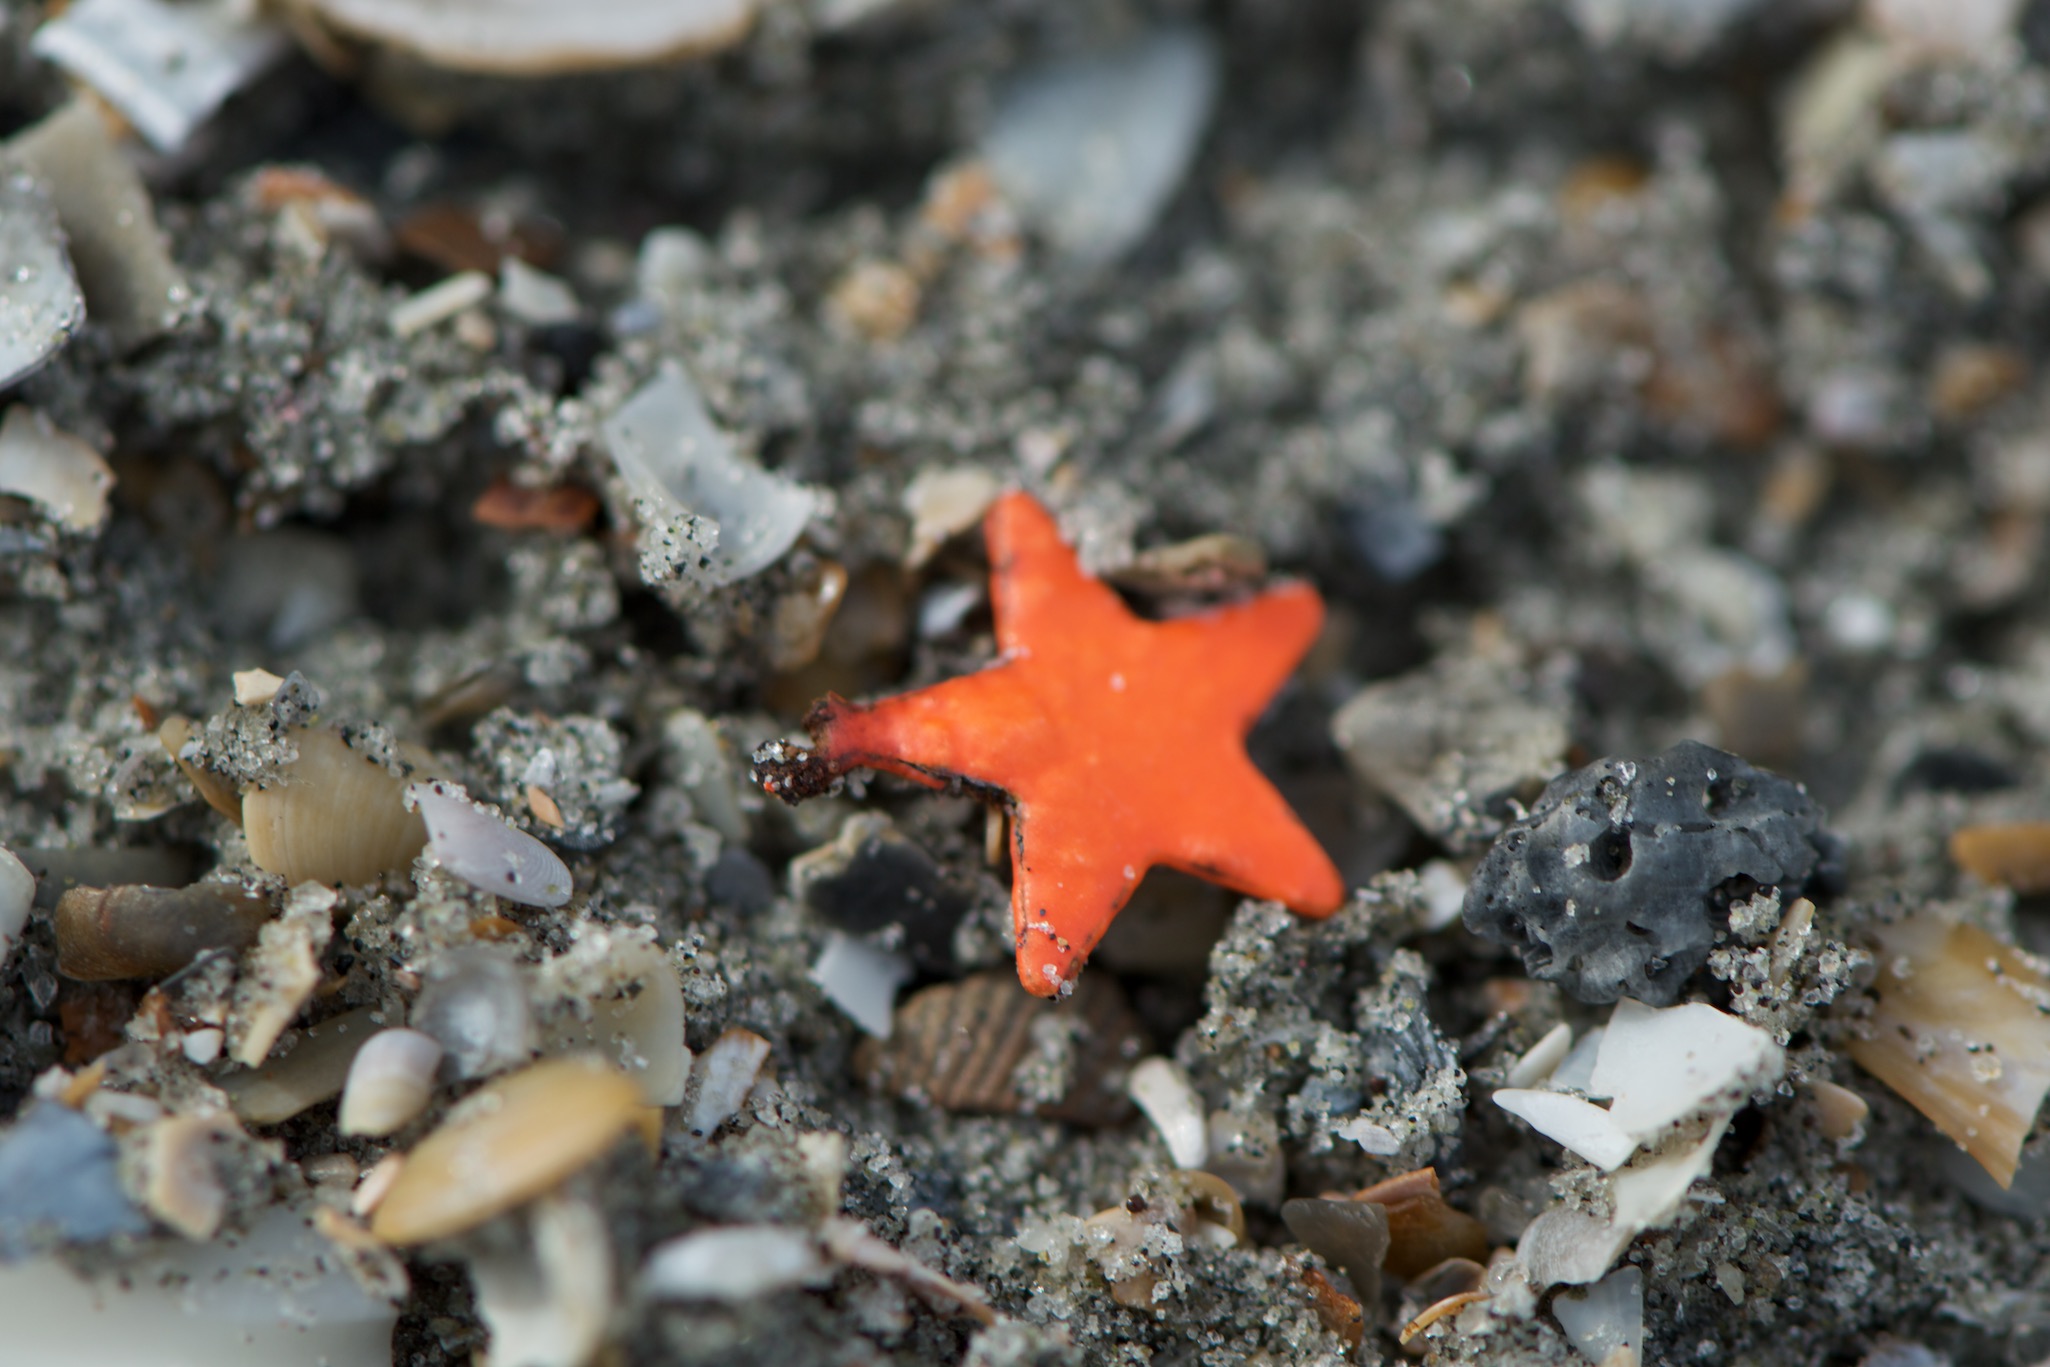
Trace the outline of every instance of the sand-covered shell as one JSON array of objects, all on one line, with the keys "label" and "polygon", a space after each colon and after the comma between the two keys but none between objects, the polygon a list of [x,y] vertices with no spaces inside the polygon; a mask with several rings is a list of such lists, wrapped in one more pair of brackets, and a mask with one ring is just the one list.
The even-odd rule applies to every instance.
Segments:
[{"label": "sand-covered shell", "polygon": [[276,912],[269,899],[223,882],[202,882],[182,889],[139,885],[73,888],[63,894],[53,914],[59,973],[72,979],[91,981],[164,977],[187,966],[198,954],[214,948],[238,952],[255,943],[263,926]]},{"label": "sand-covered shell", "polygon": [[395,1245],[417,1244],[458,1234],[542,1194],[606,1152],[641,1117],[644,1106],[639,1086],[603,1061],[589,1055],[546,1060],[484,1086],[452,1117],[412,1149],[402,1171],[376,1210],[370,1229],[378,1238]]},{"label": "sand-covered shell", "polygon": [[413,784],[405,790],[405,802],[424,819],[429,847],[444,870],[479,889],[524,905],[553,909],[568,903],[572,889],[570,873],[563,861],[546,846],[470,799],[462,786],[439,780]]},{"label": "sand-covered shell", "polygon": [[394,1028],[381,1031],[364,1043],[351,1064],[338,1115],[338,1126],[342,1134],[381,1137],[391,1134],[416,1118],[431,1100],[443,1051],[439,1041],[416,1030]]},{"label": "sand-covered shell", "polygon": [[608,966],[613,993],[591,1001],[589,1021],[571,1015],[558,1020],[548,1030],[548,1052],[594,1052],[611,1059],[638,1082],[649,1105],[674,1106],[683,1102],[694,1057],[685,1042],[686,1006],[680,977],[666,956],[652,944],[623,945]]},{"label": "sand-covered shell", "polygon": [[[989,1114],[1033,1113],[1091,1127],[1118,1124],[1131,1115],[1131,1102],[1122,1089],[1125,1072],[1145,1047],[1141,1026],[1115,982],[1104,974],[1083,975],[1066,1002],[1050,1002],[1026,993],[1010,971],[979,974],[919,991],[900,1005],[889,1040],[865,1039],[854,1053],[855,1067],[872,1088],[954,1111]],[[1049,1074],[1069,1073],[1068,1087],[1057,1095],[1034,1095],[1031,1076],[1036,1055],[1051,1056],[1063,1049],[1070,1051],[1068,1069],[1051,1068]]]},{"label": "sand-covered shell", "polygon": [[351,749],[335,731],[311,727],[293,736],[300,755],[271,785],[245,791],[242,800],[243,823],[252,860],[260,868],[295,884],[310,880],[338,886],[363,884],[409,866],[427,842],[426,822],[403,803],[404,782],[374,760]]}]

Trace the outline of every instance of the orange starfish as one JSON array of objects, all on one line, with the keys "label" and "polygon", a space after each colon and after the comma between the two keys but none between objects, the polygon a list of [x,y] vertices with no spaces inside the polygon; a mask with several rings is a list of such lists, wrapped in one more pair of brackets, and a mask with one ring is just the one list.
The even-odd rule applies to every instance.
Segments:
[{"label": "orange starfish", "polygon": [[1027,494],[1001,496],[985,518],[999,659],[981,671],[863,706],[829,693],[805,718],[813,750],[772,742],[756,752],[754,775],[768,792],[792,802],[830,790],[851,769],[882,769],[934,788],[968,785],[1007,805],[1013,819],[1013,907],[1018,972],[1024,987],[1040,996],[1062,995],[1149,867],[1165,864],[1252,896],[1278,900],[1305,916],[1329,916],[1344,900],[1343,882],[1329,858],[1246,755],[1243,738],[1320,631],[1324,607],[1314,588],[1293,583],[1214,611],[1158,622],[1137,618],[1108,586],[1084,573],[1047,511]]}]

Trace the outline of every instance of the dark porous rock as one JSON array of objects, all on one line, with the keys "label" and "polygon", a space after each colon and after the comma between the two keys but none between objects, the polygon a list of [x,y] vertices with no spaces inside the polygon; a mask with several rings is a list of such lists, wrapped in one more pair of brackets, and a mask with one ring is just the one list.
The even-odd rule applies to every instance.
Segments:
[{"label": "dark porous rock", "polygon": [[1823,812],[1794,781],[1755,767],[1735,755],[1689,740],[1650,760],[1605,759],[1552,781],[1528,815],[1503,830],[1475,873],[1463,907],[1469,930],[1518,949],[1531,976],[1555,982],[1586,1003],[1606,1003],[1626,995],[1653,1005],[1671,1005],[1728,929],[1731,904],[1774,889],[1786,897],[1828,889],[1840,876],[1839,842],[1822,829]]}]

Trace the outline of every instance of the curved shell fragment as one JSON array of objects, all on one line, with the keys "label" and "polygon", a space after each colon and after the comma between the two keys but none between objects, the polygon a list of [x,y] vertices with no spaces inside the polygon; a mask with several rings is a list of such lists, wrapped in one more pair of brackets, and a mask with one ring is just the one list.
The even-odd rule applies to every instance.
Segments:
[{"label": "curved shell fragment", "polygon": [[477,888],[521,904],[544,908],[560,907],[569,901],[573,883],[567,866],[548,847],[472,801],[459,785],[435,781],[411,785],[406,791],[407,806],[416,809],[426,822],[428,847],[446,871]]},{"label": "curved shell fragment", "polygon": [[751,28],[758,0],[611,0],[599,6],[566,6],[551,0],[301,0],[307,9],[340,29],[395,45],[440,66],[456,70],[531,75],[656,64],[664,60],[713,51],[737,41]]}]

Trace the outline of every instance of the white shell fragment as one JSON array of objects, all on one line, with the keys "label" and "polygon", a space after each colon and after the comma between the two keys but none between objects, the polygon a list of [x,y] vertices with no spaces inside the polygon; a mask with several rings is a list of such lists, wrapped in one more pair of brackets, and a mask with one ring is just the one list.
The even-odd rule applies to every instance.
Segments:
[{"label": "white shell fragment", "polygon": [[1131,1097],[1157,1128],[1176,1167],[1184,1169],[1201,1168],[1208,1156],[1208,1129],[1203,1102],[1181,1070],[1166,1057],[1152,1056],[1134,1065],[1126,1087]]},{"label": "white shell fragment", "polygon": [[107,515],[108,495],[116,481],[108,465],[88,443],[56,427],[45,415],[24,405],[13,405],[0,420],[0,493],[28,500],[69,531],[90,532],[100,528]]},{"label": "white shell fragment", "polygon": [[1615,1123],[1608,1111],[1592,1103],[1564,1093],[1540,1090],[1504,1089],[1493,1093],[1494,1104],[1528,1122],[1533,1128],[1608,1172],[1622,1166],[1637,1149],[1637,1140]]},{"label": "white shell fragment", "polygon": [[898,991],[912,976],[911,963],[902,955],[837,931],[830,933],[824,948],[808,974],[826,996],[866,1033],[882,1040],[890,1037]]},{"label": "white shell fragment", "polygon": [[443,1050],[439,1042],[429,1035],[410,1029],[386,1029],[371,1037],[357,1052],[351,1066],[339,1109],[338,1126],[342,1134],[381,1137],[391,1134],[418,1116],[432,1097]]},{"label": "white shell fragment", "polygon": [[571,900],[572,880],[566,865],[545,845],[473,802],[459,785],[441,781],[411,784],[406,791],[407,806],[418,810],[427,822],[428,849],[449,873],[479,889],[527,906],[558,908]]},{"label": "white shell fragment", "polygon": [[283,678],[260,668],[238,671],[232,674],[234,697],[237,704],[244,706],[261,706],[271,702],[285,682]]},{"label": "white shell fragment", "polygon": [[1595,1367],[1633,1367],[1640,1361],[1644,1337],[1642,1271],[1629,1265],[1609,1274],[1584,1291],[1563,1292],[1551,1302],[1551,1311],[1577,1350]]},{"label": "white shell fragment", "polygon": [[473,1253],[468,1262],[480,1316],[491,1333],[491,1362],[499,1367],[582,1367],[597,1357],[613,1301],[613,1256],[604,1217],[588,1202],[551,1194],[535,1201],[528,1219],[532,1244]]},{"label": "white shell fragment", "polygon": [[255,16],[252,7],[211,0],[173,4],[155,0],[78,0],[36,31],[30,51],[68,71],[113,105],[159,151],[176,154],[225,99],[257,78],[290,47],[284,29],[274,21]]},{"label": "white shell fragment", "polygon": [[911,537],[904,561],[907,568],[916,569],[924,565],[947,540],[973,527],[1003,489],[995,475],[975,465],[950,468],[927,467],[914,476],[904,492],[903,505],[912,518]]},{"label": "white shell fragment", "polygon": [[280,915],[261,926],[257,946],[247,953],[245,972],[238,978],[227,1028],[231,1058],[253,1068],[263,1063],[275,1043],[311,998],[321,978],[320,957],[333,933],[331,912],[338,899],[335,891],[315,881],[292,888]]},{"label": "white shell fragment", "polygon": [[1572,1051],[1573,1031],[1570,1025],[1562,1021],[1556,1024],[1511,1066],[1505,1078],[1511,1088],[1529,1088],[1542,1083],[1555,1072]]},{"label": "white shell fragment", "polygon": [[551,968],[567,967],[587,951],[602,958],[606,993],[588,1001],[589,1020],[573,1014],[555,1022],[549,1029],[546,1053],[595,1052],[617,1066],[641,1087],[644,1100],[652,1106],[676,1106],[684,1100],[693,1056],[685,1042],[686,1008],[682,985],[674,965],[656,945],[644,942],[611,943],[595,935],[581,942],[571,953],[551,961]]},{"label": "white shell fragment", "polygon": [[158,227],[150,195],[92,100],[78,98],[0,145],[0,162],[25,168],[45,185],[68,241],[68,250],[93,321],[108,328],[121,346],[128,347],[145,341],[170,327],[191,297],[189,287],[172,259],[166,238]]},{"label": "white shell fragment", "polygon": [[516,256],[508,255],[502,262],[497,301],[507,314],[534,327],[573,322],[580,316],[580,308],[576,294],[567,282],[527,264]]},{"label": "white shell fragment", "polygon": [[0,390],[31,372],[64,346],[84,316],[84,304],[54,212],[36,178],[0,163],[0,260],[9,264],[0,273]]},{"label": "white shell fragment", "polygon": [[483,272],[471,270],[459,272],[419,291],[393,306],[388,315],[388,323],[394,335],[401,338],[413,336],[481,303],[490,297],[494,288],[492,278]]},{"label": "white shell fragment", "polygon": [[771,1049],[767,1039],[743,1028],[728,1028],[696,1062],[692,1071],[696,1090],[686,1127],[693,1136],[708,1139],[729,1119],[736,1114],[754,1086]]},{"label": "white shell fragment", "polygon": [[1218,85],[1219,57],[1209,36],[1190,28],[1171,28],[1120,52],[1062,61],[1027,73],[1006,95],[982,144],[982,153],[1002,191],[1020,213],[1062,254],[1086,264],[1108,264],[1143,239],[1183,178],[1210,117]]},{"label": "white shell fragment", "polygon": [[36,890],[36,879],[18,857],[5,847],[0,845],[0,966],[4,966],[21,937],[25,928]]},{"label": "white shell fragment", "polygon": [[394,45],[438,65],[455,70],[534,75],[603,68],[651,65],[670,59],[713,51],[739,40],[752,24],[758,0],[610,0],[594,6],[567,5],[551,0],[306,0],[307,8],[339,29]]},{"label": "white shell fragment", "polygon": [[697,387],[680,365],[667,364],[604,424],[604,436],[622,478],[645,509],[636,508],[645,532],[682,516],[694,515],[717,524],[716,546],[709,551],[707,570],[713,583],[728,583],[754,575],[776,561],[793,545],[821,504],[817,493],[741,459],[728,436],[712,422]]},{"label": "white shell fragment", "polygon": [[786,1226],[752,1225],[700,1230],[663,1243],[651,1251],[640,1277],[643,1290],[651,1296],[691,1300],[740,1301],[791,1288],[824,1286],[833,1275],[816,1238],[806,1230]]}]

